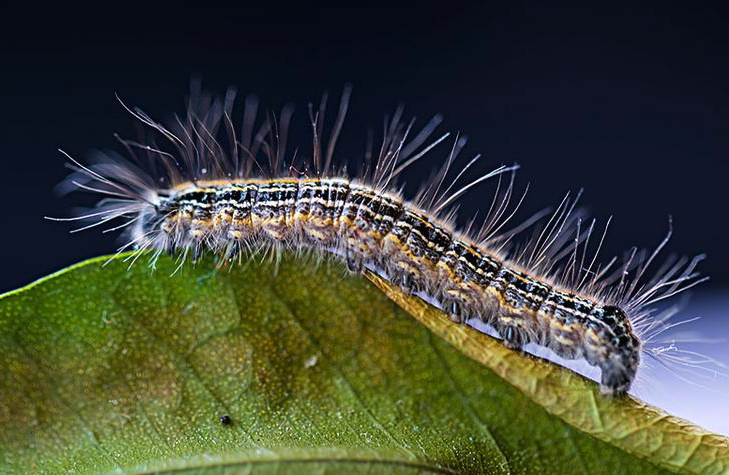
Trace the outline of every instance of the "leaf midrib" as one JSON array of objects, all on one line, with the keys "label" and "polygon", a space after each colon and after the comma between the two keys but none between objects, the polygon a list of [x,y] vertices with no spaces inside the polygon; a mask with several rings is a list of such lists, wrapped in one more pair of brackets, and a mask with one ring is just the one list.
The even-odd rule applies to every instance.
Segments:
[{"label": "leaf midrib", "polygon": [[[222,454],[217,456],[221,460],[205,460],[200,456],[196,456],[190,459],[167,460],[158,466],[152,463],[147,467],[132,468],[125,471],[128,475],[148,475],[158,473],[182,473],[193,470],[210,468],[256,466],[261,466],[269,464],[283,464],[287,465],[300,464],[343,464],[376,465],[410,468],[436,474],[457,475],[462,473],[454,469],[435,465],[420,461],[397,458],[391,451],[350,449],[351,448],[333,449],[317,449],[316,452],[334,452],[327,455],[323,454],[315,454],[308,456],[312,449],[284,449],[283,454],[278,449],[274,456],[252,456],[254,452],[248,451],[237,454],[231,460],[224,460],[229,454]],[[337,450],[345,451],[347,455],[337,456]],[[107,473],[119,473],[117,469]],[[377,453],[382,453],[382,457],[378,458]]]}]

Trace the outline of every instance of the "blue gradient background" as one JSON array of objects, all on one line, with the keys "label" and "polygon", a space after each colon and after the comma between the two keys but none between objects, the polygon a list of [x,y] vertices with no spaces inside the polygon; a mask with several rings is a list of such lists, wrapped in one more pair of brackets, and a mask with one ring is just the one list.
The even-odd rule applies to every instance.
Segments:
[{"label": "blue gradient background", "polygon": [[[668,214],[674,216],[675,234],[669,249],[680,254],[708,253],[700,269],[713,279],[698,290],[681,317],[704,316],[690,327],[724,343],[701,345],[701,351],[729,362],[729,258],[726,185],[729,156],[729,13],[724,2],[570,2],[548,5],[538,2],[506,2],[472,5],[449,2],[433,8],[367,4],[355,6],[264,6],[160,8],[117,5],[112,9],[4,11],[0,23],[0,151],[2,185],[0,189],[2,264],[0,291],[13,289],[72,263],[114,250],[114,237],[93,232],[69,235],[65,226],[42,220],[43,215],[62,216],[85,198],[58,199],[51,189],[66,174],[57,147],[82,159],[90,149],[116,147],[112,132],[135,137],[135,125],[114,99],[114,92],[160,119],[181,111],[191,74],[199,73],[207,87],[222,92],[229,84],[257,94],[274,108],[292,100],[303,123],[306,101],[317,99],[322,90],[339,91],[346,81],[354,83],[354,96],[339,155],[357,158],[363,148],[365,127],[379,129],[383,113],[402,101],[410,113],[424,119],[437,112],[446,116],[445,128],[464,132],[471,140],[465,154],[481,152],[485,158],[477,173],[502,163],[521,163],[520,184],[533,183],[524,213],[558,201],[567,190],[585,187],[583,202],[600,220],[615,215],[604,251],[605,258],[632,245],[654,246],[666,232]],[[727,377],[704,382],[705,388],[683,382],[669,374],[657,374],[640,393],[652,403],[718,431],[729,433]],[[424,179],[446,151],[418,164],[407,176],[410,191]],[[490,199],[490,185],[464,199],[462,216],[470,216]],[[304,151],[311,141],[304,123],[293,138]]]}]

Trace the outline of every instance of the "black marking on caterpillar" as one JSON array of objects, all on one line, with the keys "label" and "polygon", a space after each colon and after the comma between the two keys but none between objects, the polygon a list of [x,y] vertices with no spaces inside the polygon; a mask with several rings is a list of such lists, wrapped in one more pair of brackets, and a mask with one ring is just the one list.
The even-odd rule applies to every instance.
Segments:
[{"label": "black marking on caterpillar", "polygon": [[[465,171],[475,163],[478,155],[451,179],[451,166],[466,142],[457,136],[442,167],[412,201],[404,200],[394,184],[404,170],[446,140],[448,133],[428,142],[440,119],[437,115],[419,133],[412,134],[413,122],[403,123],[401,107],[386,123],[377,159],[365,155],[366,170],[354,178],[333,166],[335,146],[347,111],[350,89],[346,87],[326,147],[322,143],[326,94],[317,110],[308,107],[313,133],[313,153],[308,165],[296,165],[296,153],[287,167],[287,138],[292,109],[286,107],[277,118],[270,113],[261,125],[256,123],[257,100],[248,98],[241,130],[237,131],[231,119],[235,93],[230,91],[222,100],[195,91],[184,116],[167,129],[138,109],[126,109],[167,143],[163,148],[150,139],[140,142],[119,139],[133,160],[107,155],[86,166],[67,155],[74,172],[67,183],[104,196],[93,212],[66,220],[92,220],[83,230],[121,218],[124,222],[109,230],[128,229],[129,241],[118,250],[137,249],[131,263],[145,250],[152,250],[152,265],[163,252],[178,256],[181,265],[189,258],[196,261],[206,249],[226,258],[220,262],[239,260],[245,254],[287,248],[339,255],[351,271],[375,270],[408,292],[414,292],[441,307],[456,322],[478,318],[494,329],[509,348],[520,349],[533,342],[567,359],[582,359],[601,370],[601,389],[608,394],[624,393],[631,387],[640,363],[648,341],[662,331],[669,316],[654,316],[654,304],[704,281],[694,270],[702,257],[673,259],[651,272],[659,253],[668,241],[671,231],[653,252],[631,250],[626,257],[597,266],[596,258],[607,230],[597,234],[595,220],[587,221],[575,207],[578,198],[568,194],[552,213],[542,213],[513,229],[505,229],[525,195],[514,195],[514,167],[500,167],[464,185],[459,184]],[[498,183],[482,224],[459,231],[454,228],[454,203],[469,189],[494,176]],[[513,245],[516,236],[529,228],[533,236],[521,245]],[[600,235],[596,249],[587,250],[595,235]]]}]

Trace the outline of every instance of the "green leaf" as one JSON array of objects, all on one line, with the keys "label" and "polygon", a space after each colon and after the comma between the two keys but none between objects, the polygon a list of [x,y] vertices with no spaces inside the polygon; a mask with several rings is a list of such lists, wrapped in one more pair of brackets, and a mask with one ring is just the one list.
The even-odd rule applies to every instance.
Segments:
[{"label": "green leaf", "polygon": [[[496,341],[465,326],[450,323],[441,313],[414,297],[406,297],[379,279],[348,275],[338,263],[315,264],[311,259],[284,255],[279,263],[255,261],[218,272],[212,262],[184,266],[172,276],[177,264],[164,258],[153,273],[141,261],[131,268],[119,258],[102,267],[107,258],[90,260],[0,298],[0,473],[173,473],[177,474],[288,473],[443,473],[447,474],[568,473],[729,473],[729,441],[628,398],[603,398],[595,384],[557,366],[507,350]],[[232,420],[228,426],[218,420],[226,413]]]}]

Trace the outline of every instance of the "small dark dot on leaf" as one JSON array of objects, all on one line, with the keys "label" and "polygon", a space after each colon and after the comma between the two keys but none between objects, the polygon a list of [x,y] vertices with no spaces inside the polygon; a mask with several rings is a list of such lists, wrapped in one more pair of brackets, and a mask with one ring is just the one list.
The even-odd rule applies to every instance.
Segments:
[{"label": "small dark dot on leaf", "polygon": [[219,420],[222,425],[230,425],[232,421],[229,415],[227,414],[223,414],[219,419]]}]

